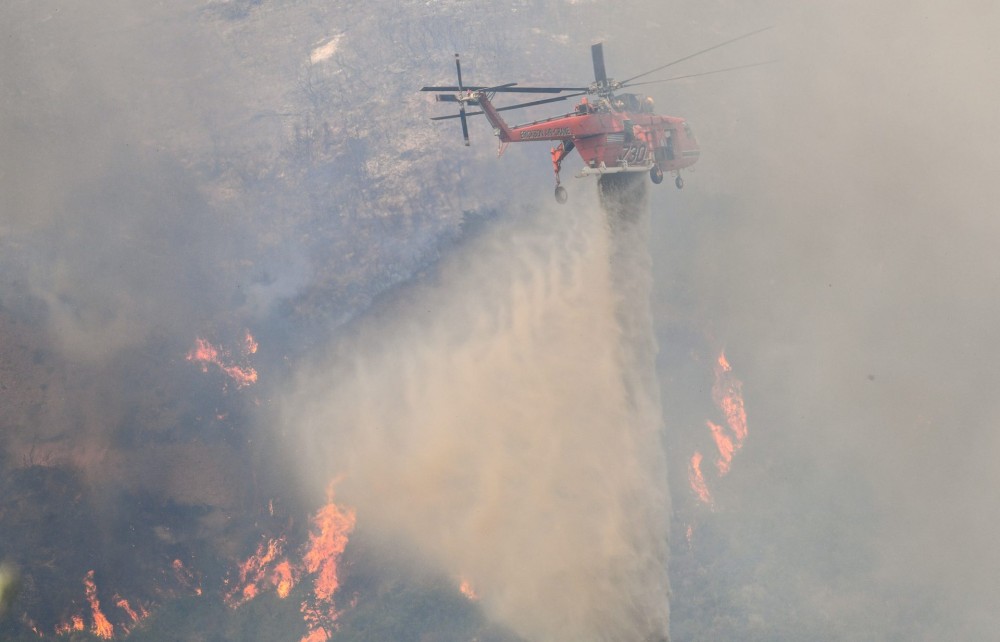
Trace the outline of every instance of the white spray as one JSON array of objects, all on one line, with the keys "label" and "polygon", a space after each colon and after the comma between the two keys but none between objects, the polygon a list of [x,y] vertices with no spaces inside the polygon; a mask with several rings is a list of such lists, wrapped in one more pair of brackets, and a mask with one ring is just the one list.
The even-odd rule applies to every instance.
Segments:
[{"label": "white spray", "polygon": [[434,565],[471,582],[487,614],[532,642],[666,640],[669,612],[666,566],[668,501],[649,305],[648,207],[643,186],[629,183],[601,208],[594,202],[499,222],[455,250],[430,277],[400,292],[364,319],[353,336],[340,342],[320,365],[301,376],[289,401],[289,423],[312,458],[309,474],[317,485],[339,474],[338,499],[357,508],[359,525],[404,537]]}]

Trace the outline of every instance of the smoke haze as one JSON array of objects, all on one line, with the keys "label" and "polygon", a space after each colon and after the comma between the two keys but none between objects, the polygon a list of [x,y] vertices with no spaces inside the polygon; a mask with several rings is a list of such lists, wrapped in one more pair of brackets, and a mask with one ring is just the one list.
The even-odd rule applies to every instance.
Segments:
[{"label": "smoke haze", "polygon": [[[132,546],[154,541],[167,564],[184,549],[228,565],[256,548],[254,525],[274,495],[319,501],[328,480],[343,473],[337,497],[357,503],[359,531],[376,525],[414,543],[431,564],[473,581],[483,608],[529,637],[659,632],[668,616],[656,534],[666,523],[661,473],[670,476],[671,640],[993,639],[999,629],[1000,563],[995,385],[1000,317],[998,93],[994,79],[1000,9],[992,2],[643,2],[206,2],[135,6],[38,0],[0,6],[0,410],[1,482],[83,468],[86,482],[2,504],[0,562],[12,557],[25,580],[21,596],[64,618],[94,560],[101,599],[154,584],[155,565],[130,561]],[[423,84],[452,82],[451,55],[460,50],[470,82],[560,84],[590,81],[589,43],[603,39],[611,76],[625,77],[766,25],[772,30],[677,67],[677,75],[778,58],[758,69],[648,86],[659,112],[688,118],[703,149],[683,191],[651,187],[651,221],[625,233],[645,237],[651,252],[604,229],[591,182],[570,180],[567,208],[535,208],[551,198],[549,160],[543,145],[513,145],[499,161],[486,123],[472,120],[472,148],[462,149],[456,127],[426,122],[444,111],[414,91]],[[750,432],[724,480],[711,476],[712,366],[723,348],[744,388]],[[260,339],[258,386],[238,392],[183,359],[197,337],[236,342],[247,327]],[[714,510],[697,503],[684,475],[694,451],[704,453]],[[632,342],[651,322],[658,345],[659,395],[650,389],[646,346]],[[652,427],[662,397],[666,463],[650,431],[623,440],[623,425]],[[640,302],[643,288],[652,290],[652,315],[622,314],[624,301]],[[275,400],[287,394],[300,408],[277,422]],[[269,464],[278,444],[292,457]],[[25,610],[12,602],[5,626]],[[651,283],[637,279],[650,259]]]},{"label": "smoke haze", "polygon": [[[996,417],[988,402],[996,355],[998,263],[995,253],[998,155],[995,87],[986,82],[995,47],[989,34],[1000,22],[996,7],[983,3],[847,3],[819,6],[769,2],[776,26],[766,38],[780,62],[757,76],[731,78],[708,94],[686,89],[679,112],[698,114],[692,125],[714,161],[697,165],[699,188],[653,218],[660,341],[675,365],[684,356],[678,340],[725,350],[745,383],[751,436],[715,496],[727,509],[694,530],[692,560],[730,575],[712,593],[728,595],[728,608],[717,612],[684,599],[706,585],[679,586],[674,563],[673,629],[676,639],[986,639],[995,637],[1000,559],[990,541],[1000,530],[1000,517],[989,497],[1000,481],[986,461],[997,456]],[[697,370],[687,367],[663,374],[668,430],[682,450],[689,450],[706,412],[681,408],[698,395]]]}]

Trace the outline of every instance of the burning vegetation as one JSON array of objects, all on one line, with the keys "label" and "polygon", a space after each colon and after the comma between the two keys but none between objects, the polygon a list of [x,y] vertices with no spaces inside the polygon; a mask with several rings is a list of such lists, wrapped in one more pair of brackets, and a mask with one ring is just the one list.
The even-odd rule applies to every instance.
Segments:
[{"label": "burning vegetation", "polygon": [[[714,367],[714,382],[712,388],[712,399],[724,419],[720,424],[708,419],[706,423],[715,446],[716,452],[715,467],[717,472],[716,479],[724,478],[730,471],[734,456],[742,447],[748,433],[741,381],[735,377],[725,354],[721,351]],[[703,454],[696,450],[689,462],[688,473],[689,487],[699,502],[710,507],[714,505],[712,496],[702,468]]]},{"label": "burning vegetation", "polygon": [[705,480],[701,467],[703,456],[700,452],[696,451],[692,456],[689,463],[689,484],[696,497],[703,503],[708,505],[712,505],[712,499]]},{"label": "burning vegetation", "polygon": [[239,578],[230,582],[233,586],[226,592],[225,603],[234,609],[240,608],[266,590],[273,589],[277,597],[283,600],[289,597],[296,584],[303,579],[311,581],[311,590],[305,592],[300,607],[307,629],[301,642],[320,642],[328,639],[335,627],[339,614],[333,598],[340,585],[338,565],[356,521],[354,510],[336,505],[333,500],[335,484],[331,483],[328,493],[328,502],[311,517],[307,542],[294,554],[286,554],[286,536],[274,538],[260,544],[255,553],[239,565],[234,574]]},{"label": "burning vegetation", "polygon": [[[104,449],[93,471],[84,466],[88,461],[55,439],[29,446],[22,458],[0,453],[0,513],[6,535],[0,543],[0,559],[19,567],[17,592],[4,589],[0,639],[15,641],[62,638],[154,642],[164,639],[282,639],[318,642],[331,639],[342,626],[369,628],[383,619],[384,585],[397,585],[393,600],[405,595],[409,626],[430,631],[443,626],[427,608],[422,594],[455,606],[457,616],[446,625],[469,631],[469,638],[490,627],[456,586],[445,587],[435,579],[417,574],[400,586],[398,577],[368,576],[369,570],[345,574],[343,562],[356,521],[354,510],[335,501],[331,484],[325,502],[318,507],[301,506],[280,493],[266,466],[236,467],[227,461],[251,458],[257,438],[245,407],[258,408],[255,397],[225,394],[258,381],[254,360],[260,345],[248,330],[231,352],[200,338],[180,361],[164,353],[159,360],[177,367],[138,368],[133,381],[151,390],[139,429],[150,430],[162,422],[163,432],[152,433],[160,443],[148,451],[124,446]],[[170,386],[201,391],[188,406],[160,406]],[[208,373],[222,373],[226,386],[206,386],[189,372],[192,362]],[[52,356],[39,355],[35,369],[50,369]],[[22,369],[22,387],[32,384],[31,367]],[[273,452],[274,444],[263,442],[261,452]],[[368,562],[367,567],[384,565],[382,559]],[[0,384],[10,387],[16,381],[3,379]],[[108,537],[114,538],[115,547],[107,549]],[[50,386],[64,385],[49,377]],[[73,380],[64,387],[83,385]],[[399,638],[390,631],[384,639]]]},{"label": "burning vegetation", "polygon": [[249,358],[257,352],[258,344],[248,329],[246,329],[238,358],[234,357],[231,351],[225,350],[215,346],[207,340],[200,337],[196,338],[194,347],[190,350],[186,356],[187,361],[198,364],[203,372],[207,373],[210,366],[214,366],[227,376],[239,389],[249,386],[257,382],[258,378],[257,370],[248,363]]}]

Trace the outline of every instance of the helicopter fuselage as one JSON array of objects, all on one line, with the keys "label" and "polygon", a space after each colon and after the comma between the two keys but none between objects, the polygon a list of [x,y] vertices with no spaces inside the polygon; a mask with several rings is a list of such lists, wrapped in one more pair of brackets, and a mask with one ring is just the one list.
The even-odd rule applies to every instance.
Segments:
[{"label": "helicopter fuselage", "polygon": [[502,147],[513,142],[559,141],[560,145],[552,150],[554,168],[558,176],[562,159],[575,148],[585,163],[580,175],[648,171],[657,168],[663,173],[677,171],[695,164],[700,154],[698,144],[691,129],[683,118],[653,114],[650,100],[642,101],[632,94],[599,99],[593,103],[584,98],[571,113],[513,126],[505,122],[484,92],[470,92],[469,101],[478,104],[493,127]]}]

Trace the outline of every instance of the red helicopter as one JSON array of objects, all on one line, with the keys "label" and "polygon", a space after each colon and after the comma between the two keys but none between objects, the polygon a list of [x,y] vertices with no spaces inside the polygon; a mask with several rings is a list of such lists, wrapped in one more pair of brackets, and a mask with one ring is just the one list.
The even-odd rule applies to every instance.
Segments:
[{"label": "red helicopter", "polygon": [[[458,86],[425,86],[421,91],[458,93],[440,93],[435,97],[438,101],[459,103],[459,114],[435,117],[431,120],[460,118],[465,145],[469,145],[467,117],[481,114],[486,116],[499,140],[498,156],[513,142],[560,141],[550,150],[556,182],[555,199],[564,204],[569,196],[560,181],[561,164],[574,148],[579,151],[585,165],[576,177],[625,172],[648,172],[653,183],[661,184],[666,172],[673,172],[678,190],[685,185],[679,171],[694,164],[700,156],[697,140],[684,118],[654,114],[652,98],[632,93],[615,94],[617,90],[642,85],[672,81],[768,64],[772,61],[751,64],[712,71],[638,83],[634,81],[705,53],[769,29],[768,27],[732,39],[621,81],[607,78],[602,43],[593,44],[592,52],[595,81],[585,87],[524,87],[511,83],[488,87],[463,85],[459,54],[454,54]],[[565,100],[579,96],[583,96],[573,112],[514,126],[505,122],[499,112]],[[557,93],[574,92],[566,95],[500,107],[491,102],[497,93]],[[481,111],[466,112],[466,106],[479,106]]]}]

